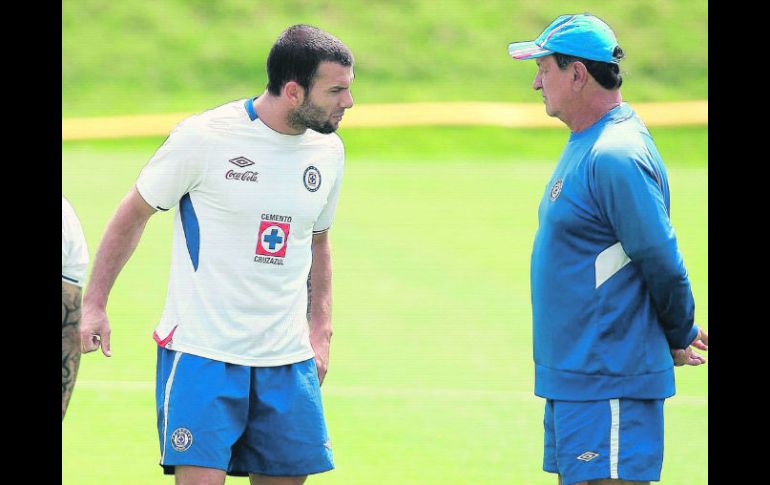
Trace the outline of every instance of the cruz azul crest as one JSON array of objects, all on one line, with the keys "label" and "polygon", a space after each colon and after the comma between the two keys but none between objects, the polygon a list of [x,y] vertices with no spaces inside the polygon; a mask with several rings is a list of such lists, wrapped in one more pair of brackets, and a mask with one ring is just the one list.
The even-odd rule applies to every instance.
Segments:
[{"label": "cruz azul crest", "polygon": [[554,184],[551,189],[550,194],[550,199],[551,201],[555,201],[559,196],[561,192],[563,185],[563,179],[559,178]]},{"label": "cruz azul crest", "polygon": [[305,187],[308,191],[313,192],[317,191],[320,187],[321,183],[321,175],[318,169],[314,166],[310,166],[304,171],[303,178],[303,182]]}]

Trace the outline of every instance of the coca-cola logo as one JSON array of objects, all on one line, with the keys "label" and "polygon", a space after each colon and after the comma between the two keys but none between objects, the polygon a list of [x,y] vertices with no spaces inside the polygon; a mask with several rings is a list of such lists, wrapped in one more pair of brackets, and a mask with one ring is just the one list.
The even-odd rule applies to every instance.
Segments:
[{"label": "coca-cola logo", "polygon": [[225,175],[226,180],[236,180],[248,182],[258,182],[258,172],[255,171],[237,172],[233,170],[228,170]]}]

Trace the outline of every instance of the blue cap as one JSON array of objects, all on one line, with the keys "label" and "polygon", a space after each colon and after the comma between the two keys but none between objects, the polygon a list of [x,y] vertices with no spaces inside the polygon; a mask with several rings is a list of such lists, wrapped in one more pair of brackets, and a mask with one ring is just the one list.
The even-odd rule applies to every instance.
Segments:
[{"label": "blue cap", "polygon": [[604,62],[620,62],[613,55],[614,50],[618,46],[618,42],[611,28],[598,17],[587,13],[558,16],[534,41],[515,42],[508,45],[509,56],[515,59],[522,60],[545,56],[558,53]]}]

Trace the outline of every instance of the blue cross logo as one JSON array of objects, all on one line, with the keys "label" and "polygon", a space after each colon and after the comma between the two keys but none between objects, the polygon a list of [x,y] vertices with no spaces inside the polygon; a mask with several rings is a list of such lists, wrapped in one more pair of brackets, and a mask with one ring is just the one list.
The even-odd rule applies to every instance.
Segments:
[{"label": "blue cross logo", "polygon": [[283,237],[278,235],[278,229],[273,228],[270,234],[265,234],[262,241],[266,242],[269,246],[269,250],[271,251],[275,250],[276,246],[283,243]]}]

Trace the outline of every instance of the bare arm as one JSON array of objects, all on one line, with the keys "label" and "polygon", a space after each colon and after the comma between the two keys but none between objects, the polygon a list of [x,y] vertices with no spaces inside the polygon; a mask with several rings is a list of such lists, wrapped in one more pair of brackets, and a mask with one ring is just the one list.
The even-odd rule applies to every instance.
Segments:
[{"label": "bare arm", "polygon": [[319,382],[322,384],[328,368],[330,340],[332,335],[331,310],[332,301],[331,288],[332,271],[331,264],[331,247],[327,231],[313,236],[312,247],[312,264],[310,274],[310,340],[315,353],[315,359],[318,370]]},{"label": "bare arm", "polygon": [[109,293],[119,273],[137,246],[149,217],[157,211],[145,202],[134,186],[123,199],[108,224],[97,251],[90,278],[83,301],[83,317],[80,332],[82,351],[86,353],[98,349],[100,345],[105,356],[111,356],[110,347],[110,328],[106,313],[106,306]]},{"label": "bare arm", "polygon": [[78,330],[81,314],[81,288],[66,282],[62,282],[62,421],[66,412],[75,383],[80,360],[80,344]]}]

